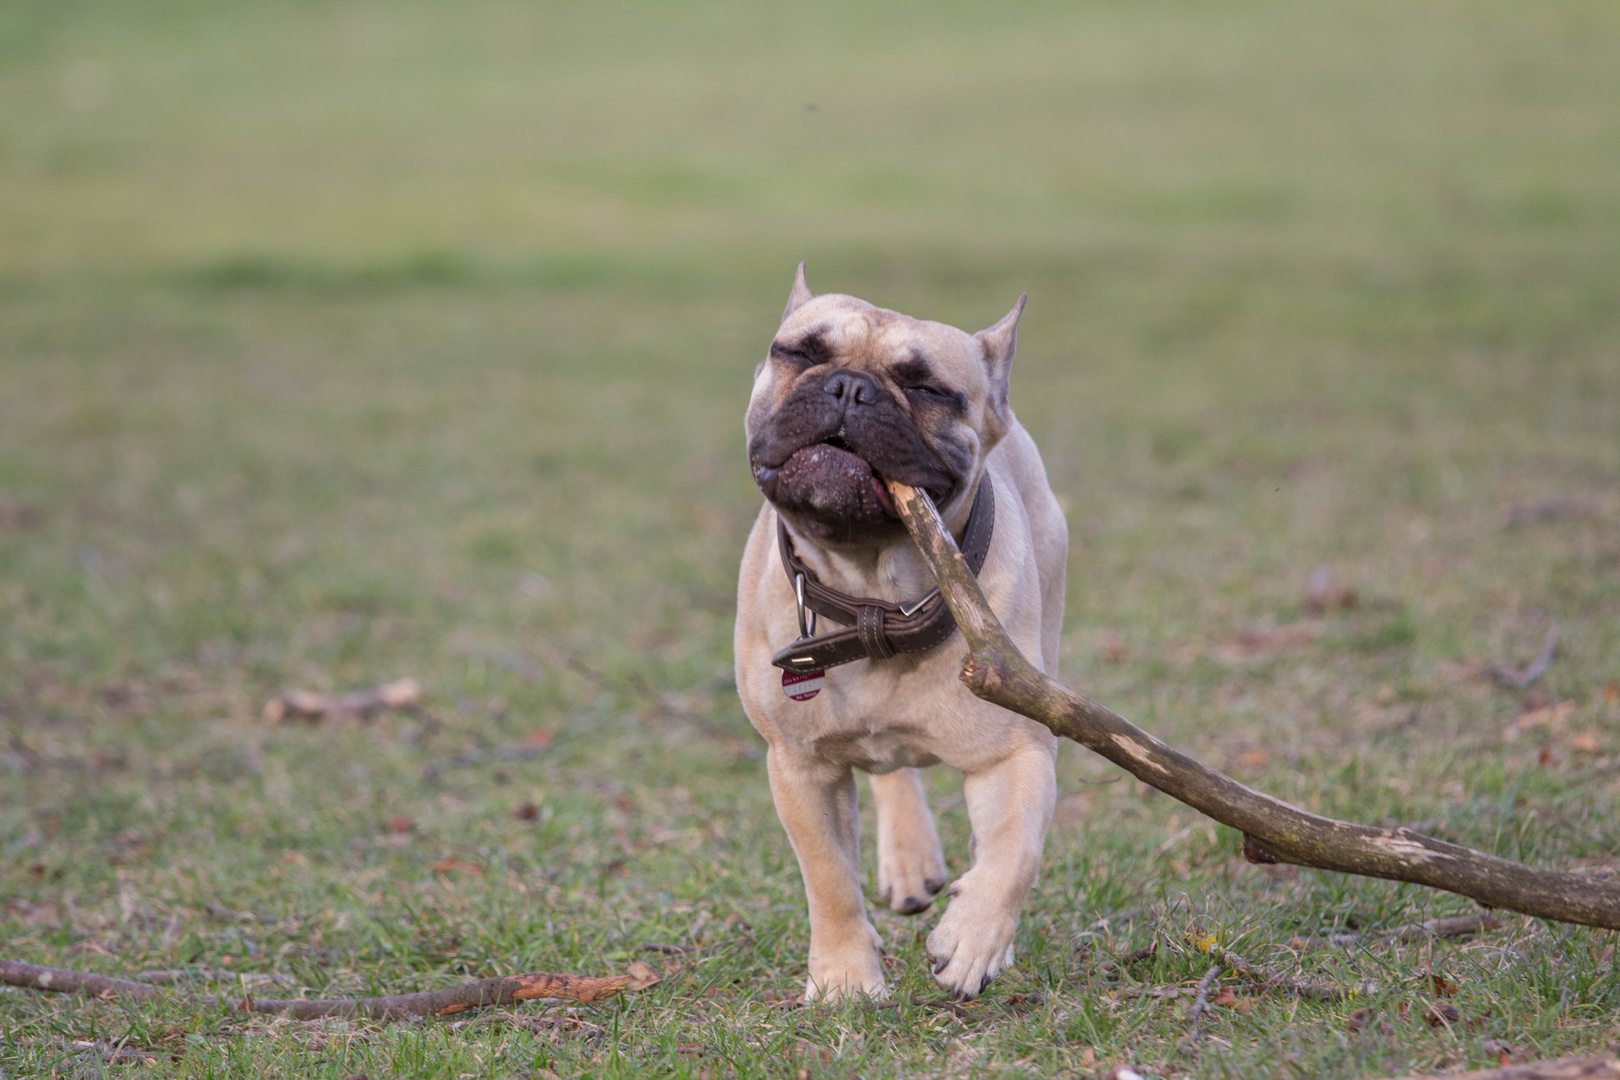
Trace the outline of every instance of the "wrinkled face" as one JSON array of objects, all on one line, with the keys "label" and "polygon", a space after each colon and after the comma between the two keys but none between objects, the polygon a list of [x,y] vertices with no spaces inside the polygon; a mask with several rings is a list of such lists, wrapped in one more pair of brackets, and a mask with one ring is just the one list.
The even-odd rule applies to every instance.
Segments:
[{"label": "wrinkled face", "polygon": [[918,320],[840,294],[810,297],[801,278],[765,361],[758,368],[746,422],[749,456],[754,478],[767,499],[804,535],[835,546],[881,543],[905,534],[883,482],[891,478],[927,490],[944,513],[973,488],[987,454],[1007,427],[1005,375],[1011,358],[1011,326],[1004,343],[989,330],[974,336],[943,324]]}]

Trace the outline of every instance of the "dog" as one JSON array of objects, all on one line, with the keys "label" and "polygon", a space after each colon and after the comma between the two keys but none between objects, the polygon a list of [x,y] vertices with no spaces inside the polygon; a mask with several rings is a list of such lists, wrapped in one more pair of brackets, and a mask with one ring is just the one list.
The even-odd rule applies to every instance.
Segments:
[{"label": "dog", "polygon": [[774,803],[800,866],[811,920],[806,997],[886,996],[881,940],[868,915],[859,879],[856,769],[868,774],[876,808],[877,891],[888,908],[905,915],[926,911],[946,884],[947,870],[918,769],[942,762],[961,772],[971,825],[970,868],[950,887],[948,908],[926,939],[936,981],[958,999],[974,997],[1014,961],[1014,938],[1023,901],[1036,879],[1055,802],[1056,739],[1044,726],[974,697],[957,678],[963,645],[926,564],[901,522],[883,481],[901,481],[926,491],[974,566],[986,597],[1020,651],[1054,676],[1065,594],[1068,530],[1035,444],[1010,409],[1007,389],[1025,295],[1002,320],[977,334],[886,310],[845,294],[812,295],[801,263],[769,353],[756,370],[745,425],[750,466],[765,499],[742,556],[734,643],[737,685],[747,716],[768,744],[767,769]]}]

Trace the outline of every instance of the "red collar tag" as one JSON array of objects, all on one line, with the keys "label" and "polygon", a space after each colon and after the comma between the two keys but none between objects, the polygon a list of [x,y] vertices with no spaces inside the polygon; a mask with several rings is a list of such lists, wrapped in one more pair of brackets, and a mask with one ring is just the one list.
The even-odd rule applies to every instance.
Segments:
[{"label": "red collar tag", "polygon": [[825,670],[820,670],[798,673],[784,670],[782,676],[782,687],[785,695],[794,701],[807,701],[814,697],[822,690],[825,679]]}]

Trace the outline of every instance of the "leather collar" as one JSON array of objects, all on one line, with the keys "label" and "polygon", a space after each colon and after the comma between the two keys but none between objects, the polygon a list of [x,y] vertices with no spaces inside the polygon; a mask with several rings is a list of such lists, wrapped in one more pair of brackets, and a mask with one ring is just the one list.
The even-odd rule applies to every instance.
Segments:
[{"label": "leather collar", "polygon": [[[899,654],[925,651],[945,641],[957,629],[953,616],[937,589],[917,603],[903,604],[870,597],[854,597],[822,585],[796,555],[785,524],[778,514],[778,540],[782,565],[803,607],[846,628],[813,636],[814,619],[806,627],[804,611],[800,611],[801,638],[774,655],[772,665],[793,673],[810,673],[862,659],[884,660]],[[988,471],[982,475],[964,531],[960,548],[970,570],[977,576],[988,553],[994,526],[994,491]]]}]

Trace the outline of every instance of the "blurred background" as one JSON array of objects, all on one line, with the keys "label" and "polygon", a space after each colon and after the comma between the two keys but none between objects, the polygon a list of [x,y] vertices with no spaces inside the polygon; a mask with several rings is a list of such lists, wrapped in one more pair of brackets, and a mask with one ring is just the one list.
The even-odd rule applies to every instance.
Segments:
[{"label": "blurred background", "polygon": [[[403,985],[513,966],[582,965],[746,907],[762,945],[732,960],[760,987],[797,988],[806,936],[798,882],[729,673],[736,560],[760,501],[743,459],[742,411],[800,258],[814,287],[978,330],[1028,290],[1012,404],[1041,447],[1073,532],[1062,676],[1174,742],[1277,794],[1361,819],[1442,822],[1452,838],[1543,862],[1613,856],[1620,746],[1620,9],[1608,3],[593,4],[12,0],[0,8],[0,920],[14,955],[125,968],[230,958],[322,988]],[[1037,972],[1040,941],[1153,887],[1231,872],[1232,842],[1070,749],[1049,868],[1020,946]],[[284,687],[348,691],[408,675],[426,688],[421,707],[356,721],[267,724],[261,708]],[[1270,914],[1281,928],[1425,896],[1341,880]],[[1556,620],[1562,640],[1549,673],[1524,692],[1494,689],[1482,664],[1527,664]],[[966,827],[954,778],[932,778],[955,873],[964,868]],[[401,881],[446,930],[400,935]],[[208,904],[260,912],[262,930],[208,916]],[[7,999],[18,1032],[48,1007]],[[1534,1022],[1572,1032],[1555,996]]]}]

